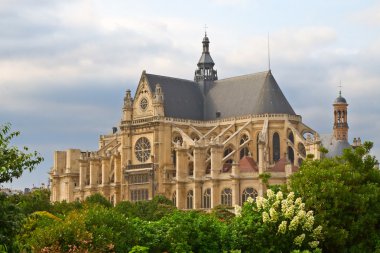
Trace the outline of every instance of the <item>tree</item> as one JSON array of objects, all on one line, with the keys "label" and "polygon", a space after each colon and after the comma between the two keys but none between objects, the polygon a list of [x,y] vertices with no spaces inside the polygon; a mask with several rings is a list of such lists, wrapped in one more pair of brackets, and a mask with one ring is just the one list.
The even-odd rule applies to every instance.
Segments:
[{"label": "tree", "polygon": [[306,160],[302,165],[299,172],[292,175],[290,185],[290,189],[305,200],[306,208],[314,210],[316,220],[322,224],[325,232],[325,240],[322,246],[326,252],[374,252],[380,249],[380,171],[375,168],[376,161],[375,157],[371,156],[369,153],[373,145],[371,142],[365,142],[363,146],[352,149],[344,150],[343,156],[331,159],[325,158],[321,160]]},{"label": "tree", "polygon": [[37,165],[43,161],[43,158],[35,151],[28,154],[28,148],[24,146],[22,150],[15,146],[11,146],[11,140],[15,137],[20,135],[20,131],[10,132],[10,124],[6,124],[0,127],[0,183],[11,182],[13,178],[17,178],[21,176],[24,170],[32,171],[35,167]]}]

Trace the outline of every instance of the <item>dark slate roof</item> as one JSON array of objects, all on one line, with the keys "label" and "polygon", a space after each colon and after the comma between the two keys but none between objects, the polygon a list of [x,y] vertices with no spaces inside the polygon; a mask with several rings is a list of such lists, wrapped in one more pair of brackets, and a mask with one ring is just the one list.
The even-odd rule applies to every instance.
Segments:
[{"label": "dark slate roof", "polygon": [[169,117],[189,119],[199,120],[203,120],[203,96],[200,89],[199,90],[198,84],[192,81],[181,79],[157,75],[150,74],[146,74],[147,79],[151,90],[154,94],[155,90],[156,84],[159,83],[163,92],[164,96],[164,110],[165,116]]},{"label": "dark slate roof", "polygon": [[345,98],[340,95],[340,96],[335,99],[334,103],[342,103],[346,104],[347,103]]},{"label": "dark slate roof", "polygon": [[328,151],[327,155],[325,156],[331,158],[336,156],[340,156],[343,154],[343,150],[348,148],[352,148],[348,141],[346,140],[336,140],[333,135],[334,134],[321,134],[320,137],[323,147],[325,147]]},{"label": "dark slate roof", "polygon": [[259,73],[241,76],[220,80],[215,80],[206,96],[205,107],[205,119],[216,119],[216,112],[221,112],[221,118],[253,114],[279,113],[286,114],[295,115],[295,113],[279,87],[270,70]]},{"label": "dark slate roof", "polygon": [[199,66],[201,65],[205,65],[209,64],[213,66],[214,66],[214,62],[210,54],[208,53],[202,53],[202,54],[199,60],[197,65]]}]

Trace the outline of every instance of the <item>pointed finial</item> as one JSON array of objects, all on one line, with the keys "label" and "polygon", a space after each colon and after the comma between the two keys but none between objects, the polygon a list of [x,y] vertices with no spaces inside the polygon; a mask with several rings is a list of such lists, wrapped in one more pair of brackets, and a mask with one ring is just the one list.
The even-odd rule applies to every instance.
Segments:
[{"label": "pointed finial", "polygon": [[268,70],[270,71],[271,70],[270,61],[270,51],[269,36],[269,31],[268,34],[268,40],[267,38],[268,42],[267,40],[268,46],[267,44],[268,48]]},{"label": "pointed finial", "polygon": [[206,24],[205,25],[204,27],[205,31],[205,36],[207,36],[207,28],[208,28]]},{"label": "pointed finial", "polygon": [[339,87],[339,95],[341,98],[341,92],[342,84],[341,86],[341,81],[340,79],[340,83],[338,87]]}]

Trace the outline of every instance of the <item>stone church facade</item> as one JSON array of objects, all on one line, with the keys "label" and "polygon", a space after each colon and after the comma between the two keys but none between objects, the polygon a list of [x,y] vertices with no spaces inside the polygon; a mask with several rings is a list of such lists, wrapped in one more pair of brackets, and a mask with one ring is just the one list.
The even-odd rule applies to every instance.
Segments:
[{"label": "stone church facade", "polygon": [[90,152],[73,149],[65,151],[56,151],[54,155],[54,164],[50,172],[51,201],[68,201],[83,200],[91,194],[100,193],[115,204],[123,200],[136,201],[152,199],[156,195],[161,194],[172,200],[179,209],[209,209],[221,204],[226,206],[240,205],[249,197],[262,196],[266,189],[260,175],[270,173],[269,184],[285,183],[290,175],[296,170],[309,153],[316,158],[320,157],[319,149],[321,142],[317,133],[302,122],[302,117],[296,114],[282,92],[270,70],[262,72],[219,80],[209,50],[209,40],[206,34],[202,41],[203,50],[194,75],[194,80],[188,80],[151,74],[143,71],[134,96],[129,89],[125,95],[121,121],[119,127],[114,129],[112,134],[100,136],[98,150]]}]

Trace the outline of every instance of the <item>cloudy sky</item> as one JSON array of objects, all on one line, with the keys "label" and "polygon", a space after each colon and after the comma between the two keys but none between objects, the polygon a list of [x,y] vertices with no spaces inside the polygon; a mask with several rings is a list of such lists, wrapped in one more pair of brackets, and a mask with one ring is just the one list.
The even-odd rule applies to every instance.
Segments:
[{"label": "cloudy sky", "polygon": [[272,72],[296,113],[302,115],[304,122],[320,133],[327,133],[332,131],[332,103],[338,94],[340,81],[342,85],[342,93],[349,103],[350,141],[354,137],[375,141],[374,154],[380,158],[380,102],[380,4],[376,1],[333,0],[327,1],[273,0],[148,1],[104,0],[0,0],[0,124],[11,122],[13,130],[19,130],[23,133],[14,143],[19,146],[26,145],[39,152],[46,159],[36,170],[5,186],[16,188],[30,187],[48,181],[48,172],[53,163],[53,151],[71,148],[90,150],[96,149],[99,135],[109,133],[113,126],[117,126],[121,116],[122,100],[126,89],[135,89],[142,71],[151,73],[191,79],[201,52],[201,45],[205,23],[211,43],[210,48],[220,78],[246,74],[267,70],[267,38],[269,32]]}]

